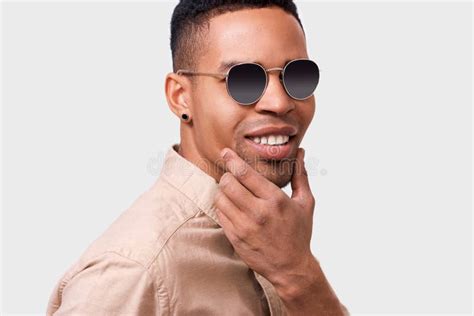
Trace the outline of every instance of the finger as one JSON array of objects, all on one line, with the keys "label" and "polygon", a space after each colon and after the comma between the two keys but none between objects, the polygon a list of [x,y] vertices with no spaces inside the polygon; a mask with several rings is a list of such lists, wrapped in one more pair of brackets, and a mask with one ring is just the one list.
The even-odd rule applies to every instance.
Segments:
[{"label": "finger", "polygon": [[228,170],[234,175],[237,180],[241,183],[253,194],[258,197],[265,199],[272,197],[279,188],[273,183],[260,174],[241,158],[232,150],[228,148],[224,148],[221,152],[221,156],[224,160],[227,171]]},{"label": "finger", "polygon": [[226,172],[221,178],[219,182],[219,187],[224,194],[243,212],[247,212],[251,211],[255,207],[258,202],[258,198],[253,195],[247,188],[238,181],[232,173]]},{"label": "finger", "polygon": [[221,211],[232,224],[234,228],[242,227],[241,224],[247,217],[247,215],[235,206],[233,202],[220,190],[218,190],[215,196],[214,201],[215,206]]},{"label": "finger", "polygon": [[301,204],[309,204],[313,197],[311,192],[309,183],[308,176],[304,163],[304,149],[299,148],[297,154],[296,160],[293,169],[293,173],[291,181],[292,196],[291,197],[292,199],[297,201]]},{"label": "finger", "polygon": [[216,213],[217,215],[222,228],[225,235],[231,244],[233,247],[235,242],[239,239],[235,233],[235,229],[232,223],[220,209],[216,208]]}]

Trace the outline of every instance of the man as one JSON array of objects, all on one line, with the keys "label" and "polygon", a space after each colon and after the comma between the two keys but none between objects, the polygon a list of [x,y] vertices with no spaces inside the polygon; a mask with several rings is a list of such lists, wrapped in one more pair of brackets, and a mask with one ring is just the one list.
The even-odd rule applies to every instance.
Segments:
[{"label": "man", "polygon": [[[348,311],[339,301],[324,275],[320,265],[310,249],[313,211],[315,203],[304,166],[304,152],[299,146],[315,112],[314,91],[319,79],[319,70],[315,62],[308,57],[304,32],[294,4],[290,1],[181,1],[174,10],[171,26],[171,44],[174,72],[166,76],[165,90],[169,107],[181,120],[180,130],[181,140],[168,150],[160,176],[152,187],[140,196],[82,256],[78,262],[67,271],[55,288],[48,306],[47,315],[347,315]],[[287,195],[280,189],[291,182],[292,196]]]}]

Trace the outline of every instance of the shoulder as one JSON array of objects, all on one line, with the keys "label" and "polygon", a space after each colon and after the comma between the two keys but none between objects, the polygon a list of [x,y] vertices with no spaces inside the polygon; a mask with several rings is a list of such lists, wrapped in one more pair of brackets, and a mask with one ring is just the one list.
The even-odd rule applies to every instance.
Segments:
[{"label": "shoulder", "polygon": [[155,313],[159,311],[161,316],[166,314],[168,303],[167,292],[157,278],[150,276],[149,272],[142,264],[115,252],[108,251],[86,261],[79,261],[64,275],[56,286],[48,302],[47,315],[92,314],[122,313],[143,314]]},{"label": "shoulder", "polygon": [[[74,311],[86,309],[84,298],[90,303],[91,309],[95,303],[97,308],[110,309],[124,305],[119,301],[125,299],[131,293],[138,293],[136,299],[142,301],[136,308],[152,308],[145,305],[153,302],[152,297],[159,298],[162,306],[167,300],[167,291],[161,283],[161,277],[155,270],[151,271],[150,266],[166,243],[180,227],[184,226],[189,219],[195,216],[199,209],[177,190],[164,181],[158,179],[151,188],[143,193],[124,211],[113,222],[82,254],[74,264],[67,269],[57,284],[51,295],[48,310]],[[130,302],[126,305],[134,306],[134,302]]]},{"label": "shoulder", "polygon": [[150,265],[170,237],[191,218],[195,217],[199,211],[198,207],[172,186],[162,179],[158,179],[151,188],[140,195],[126,210],[122,212],[103,234],[98,237],[87,249],[79,259],[87,261],[105,252],[112,252],[137,262],[146,267]]}]

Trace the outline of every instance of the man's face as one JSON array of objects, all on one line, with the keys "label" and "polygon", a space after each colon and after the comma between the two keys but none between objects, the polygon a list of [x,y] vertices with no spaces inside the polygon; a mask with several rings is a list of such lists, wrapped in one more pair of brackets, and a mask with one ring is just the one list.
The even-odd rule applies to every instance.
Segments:
[{"label": "man's face", "polygon": [[[286,186],[292,178],[293,166],[290,161],[295,158],[298,147],[313,117],[315,109],[315,96],[299,101],[291,98],[286,92],[279,78],[279,71],[268,72],[268,84],[264,94],[257,103],[250,105],[241,105],[234,101],[227,93],[225,82],[213,77],[201,76],[193,78],[197,80],[196,88],[192,90],[193,140],[200,156],[214,163],[220,160],[219,153],[225,147],[231,148],[253,168],[280,187]],[[308,58],[303,31],[295,18],[281,9],[272,7],[268,8],[240,10],[219,15],[210,20],[210,28],[206,38],[208,48],[199,61],[196,71],[217,73],[221,63],[226,61],[257,62],[267,69],[276,67],[283,68],[288,60],[300,58]],[[256,145],[249,135],[262,134],[261,128],[283,127],[290,126],[295,128],[296,135],[290,137],[285,158],[270,159],[258,150],[264,148],[268,151],[282,150],[270,145]],[[262,131],[265,136],[285,133]]]}]

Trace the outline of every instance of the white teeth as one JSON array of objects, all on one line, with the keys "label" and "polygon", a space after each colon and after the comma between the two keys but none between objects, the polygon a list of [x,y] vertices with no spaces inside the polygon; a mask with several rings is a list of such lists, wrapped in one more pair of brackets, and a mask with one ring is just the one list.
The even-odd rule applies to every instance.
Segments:
[{"label": "white teeth", "polygon": [[273,145],[276,144],[276,137],[274,135],[270,135],[268,138],[268,143],[269,145]]},{"label": "white teeth", "polygon": [[276,138],[276,143],[281,144],[283,143],[283,136],[282,135],[278,135]]},{"label": "white teeth", "polygon": [[251,138],[254,142],[258,144],[271,145],[279,145],[287,143],[289,140],[289,136],[287,135],[267,135],[269,136],[255,137]]}]

